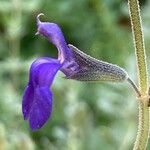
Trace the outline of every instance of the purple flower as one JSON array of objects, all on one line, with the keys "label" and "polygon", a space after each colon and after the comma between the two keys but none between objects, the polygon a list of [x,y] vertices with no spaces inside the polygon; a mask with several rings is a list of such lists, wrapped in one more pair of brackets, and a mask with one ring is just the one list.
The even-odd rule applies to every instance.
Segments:
[{"label": "purple flower", "polygon": [[67,45],[62,32],[59,26],[56,23],[42,22],[38,19],[42,14],[37,15],[37,24],[38,30],[36,34],[39,34],[47,38],[51,43],[55,45],[58,50],[58,59],[46,58],[48,57],[39,58],[32,63],[29,76],[29,81],[24,92],[22,106],[22,108],[24,119],[29,121],[29,124],[32,130],[40,129],[47,121],[51,115],[52,111],[52,101],[53,95],[51,90],[51,86],[55,77],[56,73],[60,70],[65,74],[67,79],[74,79],[82,81],[116,81],[120,82],[126,80],[128,76],[126,72],[118,66],[101,61],[91,57],[82,52],[75,47],[71,45]]},{"label": "purple flower", "polygon": [[37,16],[37,23],[38,29],[37,34],[43,35],[43,36],[47,37],[49,41],[55,45],[58,50],[58,59],[47,58],[47,57],[40,58],[34,61],[31,66],[30,70],[29,81],[24,92],[22,107],[23,115],[25,120],[29,120],[29,123],[32,130],[35,130],[41,128],[46,122],[51,115],[52,109],[52,100],[53,96],[50,88],[57,72],[60,70],[64,72],[67,76],[71,76],[78,68],[78,64],[74,61],[72,52],[67,45],[61,30],[58,25],[54,23],[42,22],[39,19],[39,18],[41,14]]}]

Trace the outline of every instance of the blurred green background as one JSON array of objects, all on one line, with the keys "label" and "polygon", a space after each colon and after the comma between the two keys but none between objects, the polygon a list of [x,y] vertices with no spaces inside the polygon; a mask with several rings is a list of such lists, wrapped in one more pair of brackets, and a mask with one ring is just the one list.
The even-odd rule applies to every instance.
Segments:
[{"label": "blurred green background", "polygon": [[[30,65],[34,59],[44,56],[57,57],[57,49],[44,38],[40,36],[35,36],[36,30],[36,15],[42,12],[46,15],[41,20],[58,23],[61,26],[67,42],[72,44],[92,56],[118,65],[126,69],[129,74],[136,83],[137,77],[135,59],[132,37],[128,12],[127,1],[119,0],[0,0],[0,150],[131,150],[134,142],[137,129],[138,107],[134,92],[128,83],[121,83],[117,84],[111,83],[85,83],[63,79],[63,74],[59,73],[56,78],[52,87],[54,95],[53,110],[52,116],[48,123],[39,131],[33,132],[30,130],[28,124],[23,119],[21,109],[21,104],[23,91],[28,80],[28,72]],[[149,60],[150,44],[150,0],[141,0],[143,27],[144,32],[148,64]]]}]

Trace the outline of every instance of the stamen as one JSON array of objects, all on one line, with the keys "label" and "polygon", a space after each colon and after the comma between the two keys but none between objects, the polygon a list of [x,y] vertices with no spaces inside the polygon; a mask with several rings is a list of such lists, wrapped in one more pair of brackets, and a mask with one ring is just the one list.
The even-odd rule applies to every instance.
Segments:
[{"label": "stamen", "polygon": [[45,16],[43,15],[45,14],[41,13],[37,15],[37,24],[41,23],[40,18],[40,16]]}]

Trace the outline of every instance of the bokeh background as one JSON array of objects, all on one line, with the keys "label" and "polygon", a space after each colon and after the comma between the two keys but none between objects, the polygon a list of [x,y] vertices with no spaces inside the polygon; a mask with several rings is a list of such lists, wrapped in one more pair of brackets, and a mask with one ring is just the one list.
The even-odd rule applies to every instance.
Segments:
[{"label": "bokeh background", "polygon": [[[54,94],[53,111],[52,117],[45,126],[38,131],[32,132],[27,123],[23,119],[21,109],[22,95],[28,80],[28,73],[30,65],[36,58],[44,56],[57,57],[57,49],[44,38],[40,36],[35,36],[36,30],[36,15],[42,12],[46,15],[41,20],[48,21],[57,23],[61,26],[67,42],[72,44],[92,56],[118,65],[126,69],[136,83],[137,77],[134,51],[127,4],[126,0],[0,0],[0,150],[131,150],[134,142],[137,129],[138,107],[134,92],[128,83],[121,83],[117,84],[111,83],[85,83],[63,79],[63,73],[59,73],[55,79],[52,89]],[[149,58],[150,46],[150,0],[140,0],[142,17],[148,64],[150,64]]]}]

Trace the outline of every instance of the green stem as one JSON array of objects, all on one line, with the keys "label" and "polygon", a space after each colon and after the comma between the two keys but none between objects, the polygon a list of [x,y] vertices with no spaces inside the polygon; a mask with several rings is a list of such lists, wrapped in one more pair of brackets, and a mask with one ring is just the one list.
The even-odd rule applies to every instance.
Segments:
[{"label": "green stem", "polygon": [[139,98],[139,120],[138,131],[136,139],[133,150],[142,150],[146,149],[147,143],[149,136],[149,115],[148,98],[148,94],[147,96],[148,88],[148,81],[147,68],[145,51],[144,40],[143,36],[141,20],[140,13],[139,5],[138,0],[128,0],[129,6],[130,15],[131,21],[132,29],[134,40],[136,57],[137,61],[138,75],[139,87],[141,95]]},{"label": "green stem", "polygon": [[148,90],[148,80],[147,73],[146,58],[145,51],[144,40],[143,36],[141,20],[140,13],[139,5],[138,0],[128,0],[129,4],[130,15],[132,28],[133,36],[134,38],[135,50],[137,61],[137,65],[139,78],[139,84],[140,90],[142,95],[146,95],[145,94]]},{"label": "green stem", "polygon": [[136,140],[134,144],[134,146],[133,150],[142,150],[146,149],[147,143],[148,143],[149,131],[149,106],[148,108],[147,103],[143,103],[144,100],[145,102],[147,98],[145,96],[145,101],[144,99],[140,99],[139,102],[139,122],[137,135]]},{"label": "green stem", "polygon": [[133,79],[129,78],[127,80],[133,88],[135,91],[138,97],[142,96],[141,95],[140,91],[139,90],[135,84],[132,80]]}]

